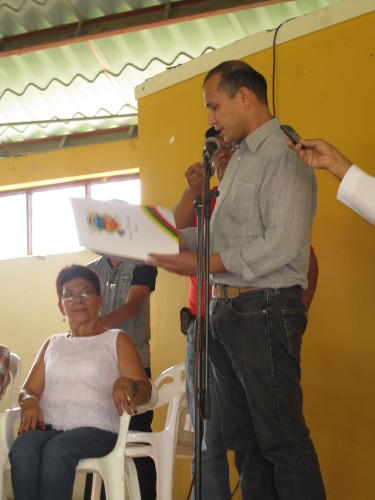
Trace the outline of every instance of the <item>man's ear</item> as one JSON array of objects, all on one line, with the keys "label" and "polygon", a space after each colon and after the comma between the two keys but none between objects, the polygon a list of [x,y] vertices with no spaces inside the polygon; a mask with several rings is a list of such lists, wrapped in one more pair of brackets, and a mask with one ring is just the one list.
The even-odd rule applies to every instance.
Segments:
[{"label": "man's ear", "polygon": [[240,103],[244,108],[246,110],[248,109],[252,102],[253,98],[253,94],[248,88],[244,87],[240,87],[238,91],[237,95],[240,101]]}]

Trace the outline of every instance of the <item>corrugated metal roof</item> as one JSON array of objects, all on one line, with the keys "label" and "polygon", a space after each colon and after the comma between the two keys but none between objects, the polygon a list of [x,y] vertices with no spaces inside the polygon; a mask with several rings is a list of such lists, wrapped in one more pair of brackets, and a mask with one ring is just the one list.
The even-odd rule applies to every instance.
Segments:
[{"label": "corrugated metal roof", "polygon": [[[136,132],[138,120],[134,88],[144,81],[169,68],[193,59],[208,51],[215,50],[254,33],[274,29],[284,21],[342,1],[338,0],[302,0],[282,2],[261,2],[263,6],[250,8],[250,2],[212,2],[222,10],[213,13],[209,0],[174,1],[70,0],[5,0],[0,5],[0,36],[4,39],[0,45],[0,156],[7,156],[28,150],[25,141],[51,138],[50,147],[56,147],[56,138],[103,130],[123,131],[125,136]],[[77,37],[66,36],[62,29],[75,29]],[[181,8],[180,17],[173,18],[172,6]],[[43,140],[40,148],[47,149],[49,141]],[[91,140],[97,140],[97,134],[91,134]],[[200,13],[198,7],[206,8],[206,12]]]}]

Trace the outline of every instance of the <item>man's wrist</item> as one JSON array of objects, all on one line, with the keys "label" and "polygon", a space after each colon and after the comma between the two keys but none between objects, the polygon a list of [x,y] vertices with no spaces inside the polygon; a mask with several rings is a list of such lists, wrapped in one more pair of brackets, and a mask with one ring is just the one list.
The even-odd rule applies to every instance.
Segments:
[{"label": "man's wrist", "polygon": [[352,162],[341,154],[338,154],[336,158],[332,161],[332,165],[327,169],[341,182],[345,175],[352,165]]}]

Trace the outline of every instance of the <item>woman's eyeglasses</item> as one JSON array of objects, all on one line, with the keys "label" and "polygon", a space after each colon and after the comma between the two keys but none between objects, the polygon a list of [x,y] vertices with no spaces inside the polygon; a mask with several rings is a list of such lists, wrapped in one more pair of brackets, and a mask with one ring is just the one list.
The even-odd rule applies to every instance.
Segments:
[{"label": "woman's eyeglasses", "polygon": [[61,296],[61,300],[65,302],[67,301],[71,301],[75,300],[78,295],[83,299],[85,300],[89,299],[95,295],[94,291],[89,289],[85,289],[77,293],[72,291],[67,291],[62,293]]}]

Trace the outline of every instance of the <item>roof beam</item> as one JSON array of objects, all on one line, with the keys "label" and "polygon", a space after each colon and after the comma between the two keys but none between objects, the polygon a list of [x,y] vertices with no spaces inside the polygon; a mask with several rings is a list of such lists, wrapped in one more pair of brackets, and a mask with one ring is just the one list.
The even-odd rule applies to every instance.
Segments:
[{"label": "roof beam", "polygon": [[12,55],[19,55],[23,53],[76,43],[130,32],[159,27],[178,22],[184,22],[215,15],[226,14],[237,11],[279,3],[292,0],[233,0],[229,2],[225,0],[182,0],[156,6],[89,20],[81,20],[77,22],[14,36],[4,37],[0,43],[0,57],[8,57]]}]

